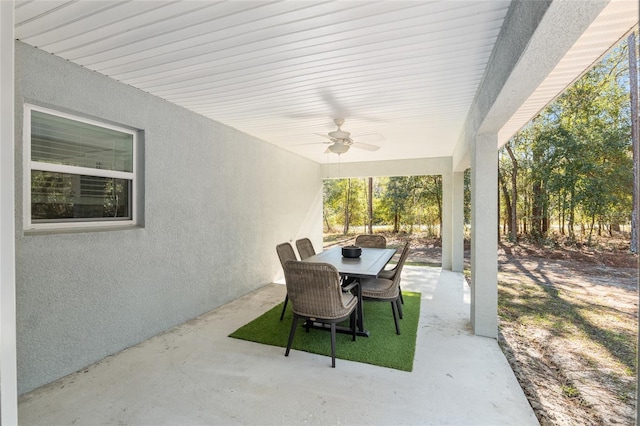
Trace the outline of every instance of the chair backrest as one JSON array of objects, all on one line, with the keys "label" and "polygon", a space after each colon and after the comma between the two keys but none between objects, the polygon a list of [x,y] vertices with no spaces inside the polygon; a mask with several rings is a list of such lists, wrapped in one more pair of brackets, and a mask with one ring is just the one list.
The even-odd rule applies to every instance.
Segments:
[{"label": "chair backrest", "polygon": [[291,260],[297,260],[297,258],[292,245],[287,242],[280,244],[276,246],[276,250],[280,261],[284,270],[284,265],[286,261]]},{"label": "chair backrest", "polygon": [[393,280],[399,283],[400,279],[401,272],[406,260],[407,259],[410,248],[410,243],[411,242],[407,241],[404,247],[400,257],[396,266],[394,269],[394,273]]},{"label": "chair backrest", "polygon": [[394,269],[394,273],[392,279],[392,285],[385,294],[379,295],[382,297],[397,297],[400,290],[401,273],[405,262],[407,258],[410,246],[408,240],[404,247],[400,257],[396,266]]},{"label": "chair backrest", "polygon": [[363,234],[357,236],[355,241],[355,245],[360,247],[369,248],[386,248],[386,243],[387,245],[386,239],[383,235],[375,234]]},{"label": "chair backrest", "polygon": [[346,307],[344,306],[339,274],[336,268],[330,264],[305,262],[289,260],[284,265],[284,271],[288,297],[292,304],[293,311],[298,315],[323,319],[339,318],[344,316]]},{"label": "chair backrest", "polygon": [[312,256],[316,254],[315,250],[311,242],[308,238],[304,238],[296,241],[296,246],[301,260],[305,259]]}]

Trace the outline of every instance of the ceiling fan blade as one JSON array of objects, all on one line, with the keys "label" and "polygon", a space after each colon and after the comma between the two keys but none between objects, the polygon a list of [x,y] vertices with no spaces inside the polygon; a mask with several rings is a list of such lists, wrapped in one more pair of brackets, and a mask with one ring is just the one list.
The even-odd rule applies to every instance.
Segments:
[{"label": "ceiling fan blade", "polygon": [[353,141],[352,146],[357,148],[366,150],[371,151],[376,151],[381,148],[380,147],[376,145],[369,144],[358,142],[354,142]]},{"label": "ceiling fan blade", "polygon": [[328,139],[333,142],[334,140],[334,139],[327,135],[326,134],[314,133],[315,135],[323,137],[327,139]]},{"label": "ceiling fan blade", "polygon": [[320,95],[323,100],[329,107],[334,117],[347,117],[351,116],[350,112],[347,107],[338,100],[331,90],[326,88],[320,90]]},{"label": "ceiling fan blade", "polygon": [[310,142],[312,143],[307,143],[293,144],[289,146],[297,146],[312,145],[325,144],[329,144],[332,142]]},{"label": "ceiling fan blade", "polygon": [[[349,150],[351,146],[355,146],[357,148],[369,151],[377,151],[380,147],[376,145],[353,141],[350,136],[350,133],[341,129],[341,127],[344,123],[344,118],[335,118],[334,121],[338,129],[333,131],[328,134],[314,133],[316,135],[329,140],[324,144],[331,144],[325,151],[325,153],[334,153],[340,155],[345,153]],[[373,136],[383,140],[385,139],[382,135],[375,133],[371,133],[363,136]],[[299,144],[302,145],[308,145],[312,143]]]}]

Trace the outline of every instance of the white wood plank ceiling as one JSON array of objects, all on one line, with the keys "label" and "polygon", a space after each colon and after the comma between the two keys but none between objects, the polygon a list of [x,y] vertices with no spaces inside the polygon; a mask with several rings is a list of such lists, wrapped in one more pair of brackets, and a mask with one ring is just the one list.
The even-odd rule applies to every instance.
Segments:
[{"label": "white wood plank ceiling", "polygon": [[376,152],[352,148],[340,161],[364,161],[451,156],[511,1],[276,1],[84,1],[15,1],[16,37],[21,41],[108,76],[321,163],[338,161],[338,155],[325,153],[323,134],[336,129],[332,118],[345,117],[344,130],[350,131],[354,140],[381,146]]}]

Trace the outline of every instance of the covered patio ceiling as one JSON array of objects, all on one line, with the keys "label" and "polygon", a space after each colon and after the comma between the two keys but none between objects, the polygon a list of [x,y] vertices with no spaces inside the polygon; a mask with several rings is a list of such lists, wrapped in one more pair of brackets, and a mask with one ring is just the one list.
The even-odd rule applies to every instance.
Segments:
[{"label": "covered patio ceiling", "polygon": [[[326,153],[328,140],[319,135],[336,129],[332,119],[339,117],[346,119],[343,129],[350,132],[353,140],[380,146],[376,152],[353,147],[339,160],[349,162],[449,157],[460,151],[461,136],[478,91],[496,57],[495,48],[512,1],[508,0],[484,1],[399,1],[377,2],[351,1],[273,1],[15,1],[15,35],[19,40],[245,132],[322,164],[337,162],[340,156]],[[566,47],[554,45],[572,11],[582,8],[581,2],[555,0],[545,13],[544,22],[536,29],[501,90],[486,120],[503,143],[632,28],[638,21],[637,0],[612,0],[584,32],[580,32]],[[541,50],[554,46],[554,54],[541,61]]]}]

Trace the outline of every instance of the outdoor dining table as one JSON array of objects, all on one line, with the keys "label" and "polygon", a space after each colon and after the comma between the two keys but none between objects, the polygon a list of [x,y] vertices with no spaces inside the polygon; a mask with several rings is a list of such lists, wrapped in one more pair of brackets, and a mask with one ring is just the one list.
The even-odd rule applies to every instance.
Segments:
[{"label": "outdoor dining table", "polygon": [[[342,247],[333,247],[307,258],[303,259],[303,262],[328,263],[334,266],[342,277],[348,277],[349,279],[372,278],[376,278],[395,254],[397,249],[363,248],[360,257],[356,258],[342,257]],[[362,294],[360,286],[358,284],[356,292],[358,298],[357,317],[357,335],[368,337],[370,332],[365,329],[362,302]]]}]

